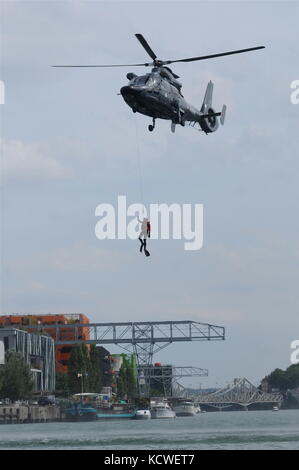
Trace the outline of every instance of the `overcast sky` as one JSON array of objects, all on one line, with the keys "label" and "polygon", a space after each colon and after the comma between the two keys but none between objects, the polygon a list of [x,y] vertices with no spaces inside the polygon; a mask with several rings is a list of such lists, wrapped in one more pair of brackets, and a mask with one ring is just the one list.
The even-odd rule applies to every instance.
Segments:
[{"label": "overcast sky", "polygon": [[[1,216],[2,253],[1,272],[1,312],[46,313],[83,312],[94,322],[121,321],[194,320],[225,326],[227,339],[223,342],[171,344],[154,359],[176,365],[209,368],[209,378],[188,378],[185,384],[206,386],[226,383],[236,377],[246,377],[255,383],[276,367],[287,368],[290,364],[290,342],[299,338],[298,318],[299,244],[298,125],[299,105],[290,104],[291,82],[298,79],[298,2],[277,1],[253,2],[152,1],[148,2],[54,1],[1,1],[1,78],[5,84],[5,104],[1,106],[2,201]],[[197,107],[201,105],[207,81],[214,81],[214,103],[217,110],[227,103],[227,122],[216,133],[207,136],[190,128],[177,127],[175,135],[170,132],[170,122],[158,120],[154,132],[148,133],[149,118],[132,112],[117,93],[126,82],[126,72],[144,73],[142,68],[82,69],[51,69],[50,64],[126,63],[147,62],[149,57],[133,35],[138,32],[143,34],[160,59],[176,59],[262,45],[267,46],[265,50],[200,62],[173,64],[172,68],[181,78],[185,98]],[[204,245],[200,251],[184,252],[183,241],[150,241],[151,257],[147,259],[138,252],[138,243],[130,240],[100,241],[94,235],[96,206],[104,201],[115,205],[118,195],[126,195],[129,203],[201,203],[204,207]]]}]

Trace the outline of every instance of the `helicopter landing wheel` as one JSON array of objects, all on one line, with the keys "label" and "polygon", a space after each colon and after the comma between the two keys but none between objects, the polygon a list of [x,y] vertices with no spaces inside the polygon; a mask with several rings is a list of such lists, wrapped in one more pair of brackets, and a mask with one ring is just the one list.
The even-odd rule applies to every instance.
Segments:
[{"label": "helicopter landing wheel", "polygon": [[153,118],[153,122],[151,126],[150,124],[148,127],[148,129],[151,133],[154,129],[155,127],[155,118]]}]

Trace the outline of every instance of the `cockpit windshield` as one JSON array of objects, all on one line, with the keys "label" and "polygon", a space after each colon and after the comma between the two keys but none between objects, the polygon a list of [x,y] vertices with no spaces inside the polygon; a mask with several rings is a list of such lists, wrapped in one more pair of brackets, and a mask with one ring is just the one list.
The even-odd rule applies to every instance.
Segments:
[{"label": "cockpit windshield", "polygon": [[150,75],[147,81],[147,86],[154,87],[158,86],[159,82],[159,80],[157,76],[155,75]]},{"label": "cockpit windshield", "polygon": [[160,82],[160,77],[155,74],[147,74],[143,76],[134,76],[130,82],[131,85],[138,86],[145,86],[154,88],[158,86]]},{"label": "cockpit windshield", "polygon": [[132,85],[141,86],[145,85],[147,82],[149,77],[148,73],[147,75],[135,77],[131,82]]}]

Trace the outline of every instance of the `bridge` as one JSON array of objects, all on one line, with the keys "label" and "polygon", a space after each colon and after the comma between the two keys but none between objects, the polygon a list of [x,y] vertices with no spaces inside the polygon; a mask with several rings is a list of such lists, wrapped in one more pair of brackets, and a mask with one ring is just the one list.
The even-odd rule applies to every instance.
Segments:
[{"label": "bridge", "polygon": [[245,378],[237,378],[225,387],[209,394],[191,394],[189,389],[181,387],[180,392],[181,397],[192,397],[193,400],[200,405],[207,405],[216,408],[220,410],[236,405],[242,406],[246,411],[250,405],[257,404],[280,404],[283,398],[279,393],[267,393],[254,386],[250,381]]}]

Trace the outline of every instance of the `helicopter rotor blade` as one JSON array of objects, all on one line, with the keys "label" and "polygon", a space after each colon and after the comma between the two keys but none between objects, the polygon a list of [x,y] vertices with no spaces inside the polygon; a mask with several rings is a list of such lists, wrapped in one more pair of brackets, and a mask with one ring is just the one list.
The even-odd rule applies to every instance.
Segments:
[{"label": "helicopter rotor blade", "polygon": [[180,62],[189,62],[193,61],[209,59],[224,56],[241,53],[247,52],[251,51],[265,48],[265,46],[256,46],[258,47],[254,47],[245,49],[237,50],[221,53],[203,56],[196,57],[183,59],[178,60],[164,61],[163,62],[164,64],[168,64]]},{"label": "helicopter rotor blade", "polygon": [[89,68],[98,67],[126,67],[145,66],[151,66],[155,64],[149,63],[143,63],[141,64],[116,64],[98,65],[51,65],[51,67],[59,67],[78,68],[82,68],[82,67],[86,68],[91,67]]},{"label": "helicopter rotor blade", "polygon": [[134,35],[136,36],[136,37],[144,48],[151,58],[155,61],[155,60],[157,57],[155,53],[154,53],[145,39],[142,34],[138,33]]},{"label": "helicopter rotor blade", "polygon": [[230,55],[248,52],[265,48],[265,46],[260,46],[238,50],[236,50],[215,54],[182,59],[174,60],[166,60],[168,61],[157,60],[157,57],[150,47],[147,42],[141,34],[135,34],[135,35],[144,48],[153,60],[153,63],[124,64],[87,65],[52,65],[52,67],[84,68],[91,68],[124,67],[147,66],[161,66],[170,64],[174,63],[185,62],[190,62],[195,61],[215,58]]}]

